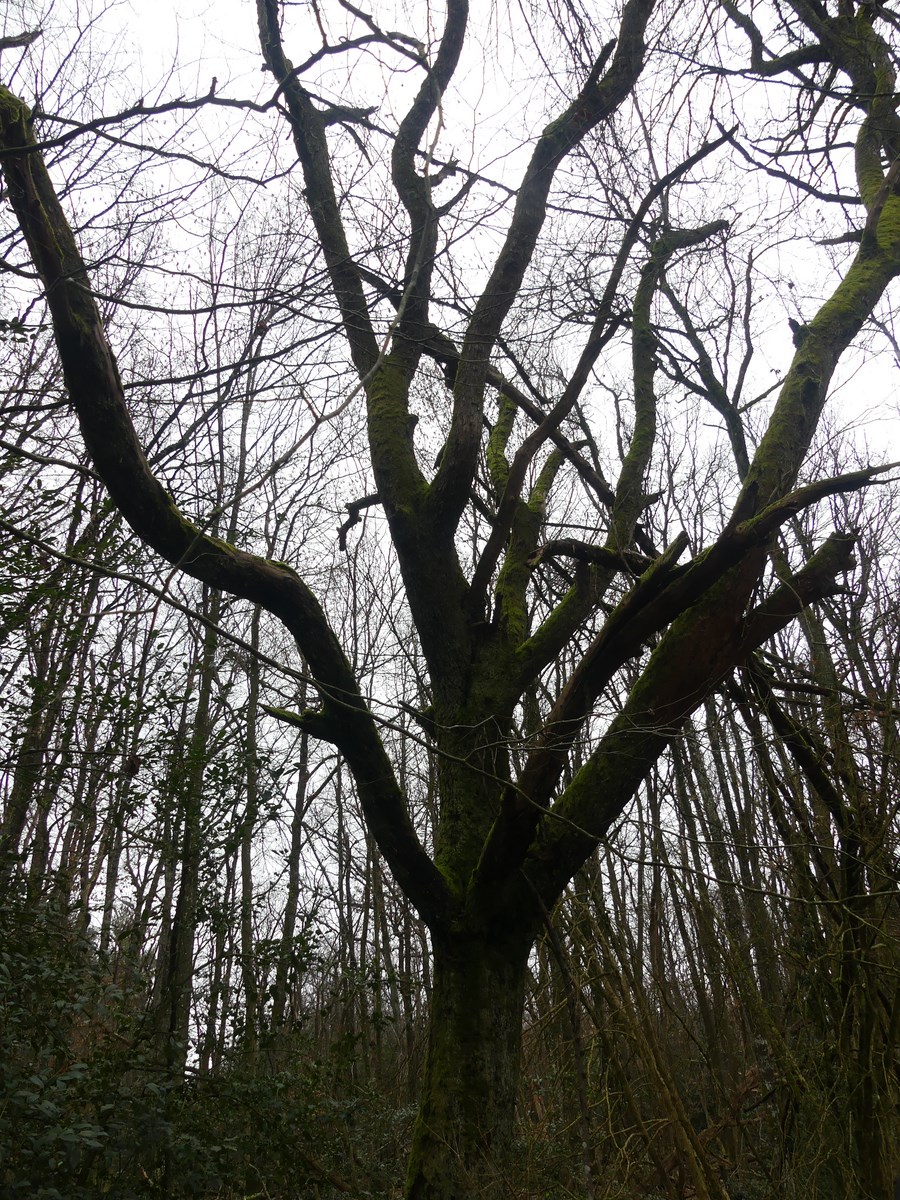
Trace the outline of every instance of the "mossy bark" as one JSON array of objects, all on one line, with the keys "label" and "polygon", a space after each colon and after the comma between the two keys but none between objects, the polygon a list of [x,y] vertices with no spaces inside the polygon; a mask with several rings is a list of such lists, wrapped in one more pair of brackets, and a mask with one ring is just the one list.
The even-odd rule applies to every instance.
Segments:
[{"label": "mossy bark", "polygon": [[459,936],[435,942],[428,1053],[407,1176],[406,1200],[453,1200],[487,1194],[505,1177],[510,1159],[519,1071],[528,939],[499,942],[488,938]]}]

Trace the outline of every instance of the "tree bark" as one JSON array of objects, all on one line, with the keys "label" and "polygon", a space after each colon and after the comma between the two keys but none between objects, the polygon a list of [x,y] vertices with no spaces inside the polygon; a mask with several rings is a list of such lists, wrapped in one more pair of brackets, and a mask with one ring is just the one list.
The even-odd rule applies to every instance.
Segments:
[{"label": "tree bark", "polygon": [[480,1194],[479,1188],[502,1179],[510,1160],[519,1072],[526,969],[530,941],[521,938],[510,943],[482,937],[466,936],[435,941],[429,1036],[426,1064],[408,1169],[406,1200],[452,1200]]}]

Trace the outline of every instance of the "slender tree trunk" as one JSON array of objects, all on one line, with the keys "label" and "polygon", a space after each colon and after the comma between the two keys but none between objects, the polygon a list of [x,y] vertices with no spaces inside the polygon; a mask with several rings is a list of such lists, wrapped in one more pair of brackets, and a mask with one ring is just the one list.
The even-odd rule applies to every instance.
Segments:
[{"label": "slender tree trunk", "polygon": [[309,781],[308,748],[308,735],[304,732],[300,738],[298,772],[294,810],[291,826],[291,838],[288,862],[288,884],[282,931],[280,952],[277,961],[272,1002],[271,1027],[273,1031],[281,1029],[284,1024],[289,1024],[287,1001],[295,948],[294,942],[300,895],[300,860],[305,836],[303,822],[307,807],[307,789]]},{"label": "slender tree trunk", "polygon": [[487,1188],[501,1180],[510,1155],[519,1072],[526,971],[529,943],[524,939],[503,945],[472,937],[440,941],[435,944],[427,1058],[408,1171],[406,1200],[457,1200],[478,1195],[480,1185]]},{"label": "slender tree trunk", "polygon": [[59,694],[53,693],[51,654],[52,622],[54,615],[50,614],[41,632],[32,673],[33,681],[30,709],[24,721],[24,728],[12,777],[12,783],[0,830],[0,872],[4,881],[16,869],[20,845],[42,776],[44,761],[54,727],[59,715]]},{"label": "slender tree trunk", "polygon": [[[185,769],[181,802],[183,806],[183,836],[180,858],[181,877],[172,924],[172,938],[166,994],[166,1009],[168,1025],[168,1063],[176,1073],[182,1074],[187,1060],[192,993],[201,853],[202,789],[208,749],[212,680],[217,639],[215,631],[211,629],[206,632],[200,669],[197,707],[191,736],[185,751]],[[219,596],[214,595],[210,607],[212,620],[217,622],[220,607]]]},{"label": "slender tree trunk", "polygon": [[[249,1057],[255,1057],[258,1042],[259,1008],[259,987],[256,970],[255,951],[253,874],[253,839],[259,812],[259,757],[257,737],[260,681],[258,660],[251,654],[248,664],[248,693],[246,709],[246,793],[245,810],[241,828],[240,857],[240,962],[245,1011],[244,1040],[245,1049]],[[260,608],[254,610],[251,628],[251,645],[254,652],[259,649]]]},{"label": "slender tree trunk", "polygon": [[[192,721],[183,711],[179,742],[173,752],[178,758],[172,769],[172,786],[177,810],[172,824],[180,833],[180,841],[171,838],[171,844],[177,847],[177,864],[180,872],[176,894],[174,888],[175,858],[166,867],[166,900],[163,910],[158,974],[155,991],[158,1031],[167,1066],[176,1077],[182,1075],[187,1060],[191,1005],[193,992],[194,956],[202,846],[201,838],[203,787],[211,725],[211,707],[217,637],[214,626],[220,615],[221,597],[215,593],[211,599],[205,598],[204,608],[213,624],[205,632],[199,659],[189,675],[189,682],[198,694]],[[173,894],[175,902],[168,931],[165,922]]]}]

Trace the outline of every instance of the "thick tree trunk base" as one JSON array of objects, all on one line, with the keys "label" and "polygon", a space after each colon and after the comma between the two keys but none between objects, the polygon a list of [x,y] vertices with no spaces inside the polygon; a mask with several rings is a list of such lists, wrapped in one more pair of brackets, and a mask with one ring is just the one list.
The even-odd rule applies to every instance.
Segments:
[{"label": "thick tree trunk base", "polygon": [[487,1194],[492,1182],[504,1176],[510,1159],[520,1062],[527,946],[497,948],[482,941],[468,940],[435,947],[428,1053],[417,1120],[414,1131],[405,1193],[407,1200],[454,1200]]}]

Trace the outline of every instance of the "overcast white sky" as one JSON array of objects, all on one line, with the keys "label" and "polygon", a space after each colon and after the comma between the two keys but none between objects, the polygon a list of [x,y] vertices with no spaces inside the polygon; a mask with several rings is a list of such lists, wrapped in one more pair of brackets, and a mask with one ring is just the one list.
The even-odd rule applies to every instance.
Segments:
[{"label": "overcast white sky", "polygon": [[[249,0],[125,0],[107,7],[95,6],[97,32],[94,45],[105,48],[119,102],[206,93],[215,75],[219,94],[247,97],[269,94],[273,83],[263,71],[257,43],[255,5]],[[528,45],[518,9],[486,7],[473,13],[473,20],[484,19],[460,74],[460,85],[447,102],[443,152],[513,183],[527,151],[527,135],[546,120],[548,98],[537,81],[543,76],[533,47]],[[855,356],[843,365],[834,389],[833,418],[839,427],[851,420],[878,455],[891,443],[897,447],[891,456],[900,458],[900,439],[897,434],[897,365],[887,353],[876,358]],[[797,282],[795,292],[783,295],[785,320],[768,335],[764,352],[773,361],[790,359],[791,346],[786,317],[812,315],[804,293],[816,290],[816,251],[788,238],[766,251],[771,269]],[[71,35],[71,10],[86,24],[87,6],[64,3],[33,4],[30,0],[11,0],[3,20],[5,33],[39,25],[46,30],[42,55],[48,64],[61,53]],[[362,61],[351,82],[355,100],[382,104],[382,113],[393,103],[402,104],[417,80],[414,75],[388,81],[375,61]],[[319,46],[319,37],[307,4],[290,8],[286,50],[296,62]],[[377,4],[374,8],[385,26],[397,21],[405,31],[424,34],[428,19],[417,5],[415,18],[403,4]],[[478,126],[479,144],[474,143],[470,129]],[[27,71],[20,79],[27,94]],[[733,208],[718,215],[734,216]]]}]

